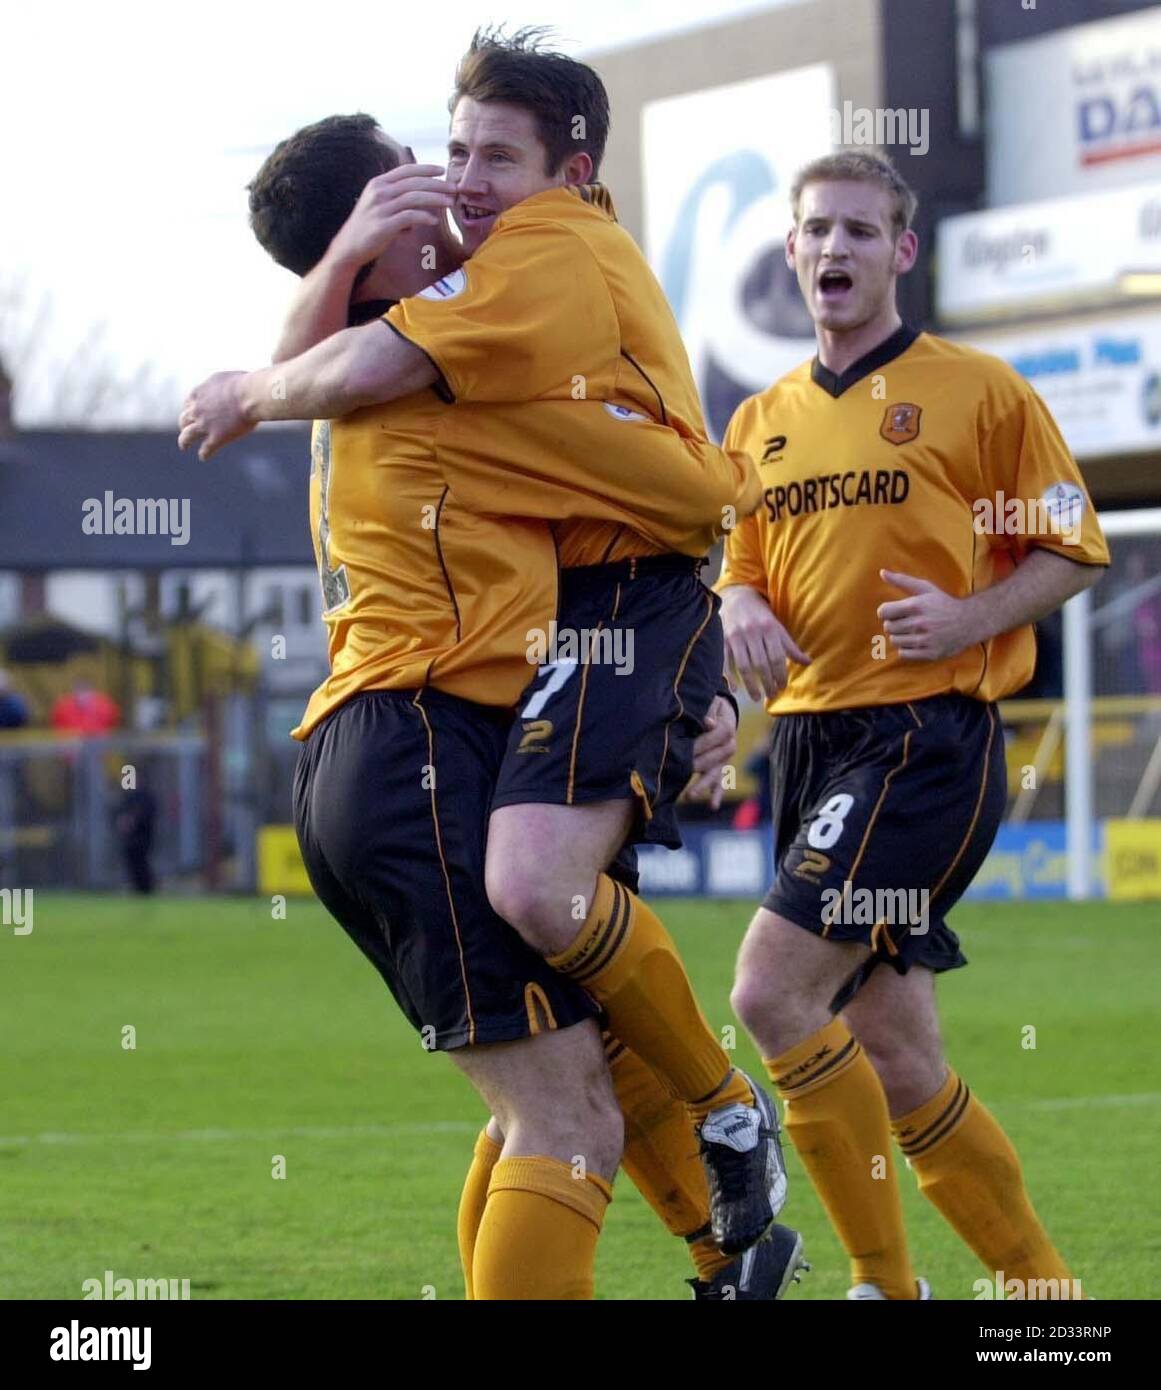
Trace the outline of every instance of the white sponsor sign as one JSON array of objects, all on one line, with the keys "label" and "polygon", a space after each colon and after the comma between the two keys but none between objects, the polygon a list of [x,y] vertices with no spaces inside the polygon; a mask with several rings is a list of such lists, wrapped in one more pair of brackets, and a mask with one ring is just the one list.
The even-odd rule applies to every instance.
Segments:
[{"label": "white sponsor sign", "polygon": [[940,316],[949,321],[965,321],[1036,308],[1110,301],[1122,294],[1122,276],[1139,272],[1161,274],[1161,181],[1140,186],[946,218],[937,227],[937,303]]},{"label": "white sponsor sign", "polygon": [[638,849],[638,860],[640,875],[640,888],[642,893],[663,892],[694,894],[699,891],[700,863],[698,854],[690,849],[682,848],[671,851],[660,846],[648,845]]},{"label": "white sponsor sign", "polygon": [[761,836],[740,836],[732,832],[709,833],[706,838],[707,857],[705,892],[712,896],[731,896],[754,897],[764,892],[768,870],[768,850]]},{"label": "white sponsor sign", "polygon": [[835,84],[831,67],[822,64],[650,103],[641,112],[646,251],[680,323],[711,430],[719,436],[737,404],[814,354],[814,333],[794,278],[784,262],[783,244],[792,219],[787,195],[795,173],[805,163],[830,151]]},{"label": "white sponsor sign", "polygon": [[1010,332],[958,334],[958,340],[1006,360],[1029,381],[1047,404],[1073,453],[1082,458],[1125,452],[1145,451],[1161,447],[1161,313],[1136,313],[1079,320]]},{"label": "white sponsor sign", "polygon": [[992,50],[986,58],[987,111],[988,201],[994,205],[1117,186],[1161,177],[1161,8],[1083,25]]}]

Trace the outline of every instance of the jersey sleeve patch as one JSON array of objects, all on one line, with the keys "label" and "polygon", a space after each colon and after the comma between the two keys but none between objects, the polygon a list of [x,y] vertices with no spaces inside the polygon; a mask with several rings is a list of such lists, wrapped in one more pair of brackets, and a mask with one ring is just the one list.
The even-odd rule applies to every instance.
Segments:
[{"label": "jersey sleeve patch", "polygon": [[616,420],[625,421],[649,422],[650,416],[632,410],[626,407],[609,402],[604,402],[604,410]]},{"label": "jersey sleeve patch", "polygon": [[418,293],[418,297],[430,300],[445,300],[453,298],[462,293],[467,287],[468,283],[466,271],[462,268],[458,268]]}]

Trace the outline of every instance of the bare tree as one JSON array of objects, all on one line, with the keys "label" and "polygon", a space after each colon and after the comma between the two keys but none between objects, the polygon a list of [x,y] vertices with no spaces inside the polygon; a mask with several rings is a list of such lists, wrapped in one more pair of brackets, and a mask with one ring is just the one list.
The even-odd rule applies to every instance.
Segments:
[{"label": "bare tree", "polygon": [[152,362],[145,361],[127,370],[114,361],[107,343],[107,324],[95,323],[63,356],[50,348],[49,329],[55,309],[51,292],[33,293],[25,277],[0,282],[0,358],[12,383],[13,413],[47,427],[82,429],[117,427],[147,427],[174,422],[183,396],[173,376],[163,376]]}]

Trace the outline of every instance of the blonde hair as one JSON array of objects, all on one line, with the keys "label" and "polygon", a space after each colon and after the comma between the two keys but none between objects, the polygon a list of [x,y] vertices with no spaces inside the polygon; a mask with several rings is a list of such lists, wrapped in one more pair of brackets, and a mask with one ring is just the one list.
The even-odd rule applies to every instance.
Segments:
[{"label": "blonde hair", "polygon": [[812,161],[797,172],[790,191],[790,198],[796,225],[799,221],[801,193],[808,184],[826,181],[849,181],[871,183],[887,190],[893,198],[892,223],[896,237],[910,226],[917,207],[917,196],[887,157],[876,152],[860,151],[840,151]]}]

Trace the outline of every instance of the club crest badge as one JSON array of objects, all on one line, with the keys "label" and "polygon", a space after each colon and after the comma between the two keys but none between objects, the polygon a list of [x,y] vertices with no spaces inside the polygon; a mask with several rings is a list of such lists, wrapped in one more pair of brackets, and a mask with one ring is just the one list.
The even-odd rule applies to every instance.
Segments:
[{"label": "club crest badge", "polygon": [[900,445],[915,439],[918,435],[920,427],[921,407],[910,403],[898,403],[887,406],[880,428],[880,436],[894,445]]}]

